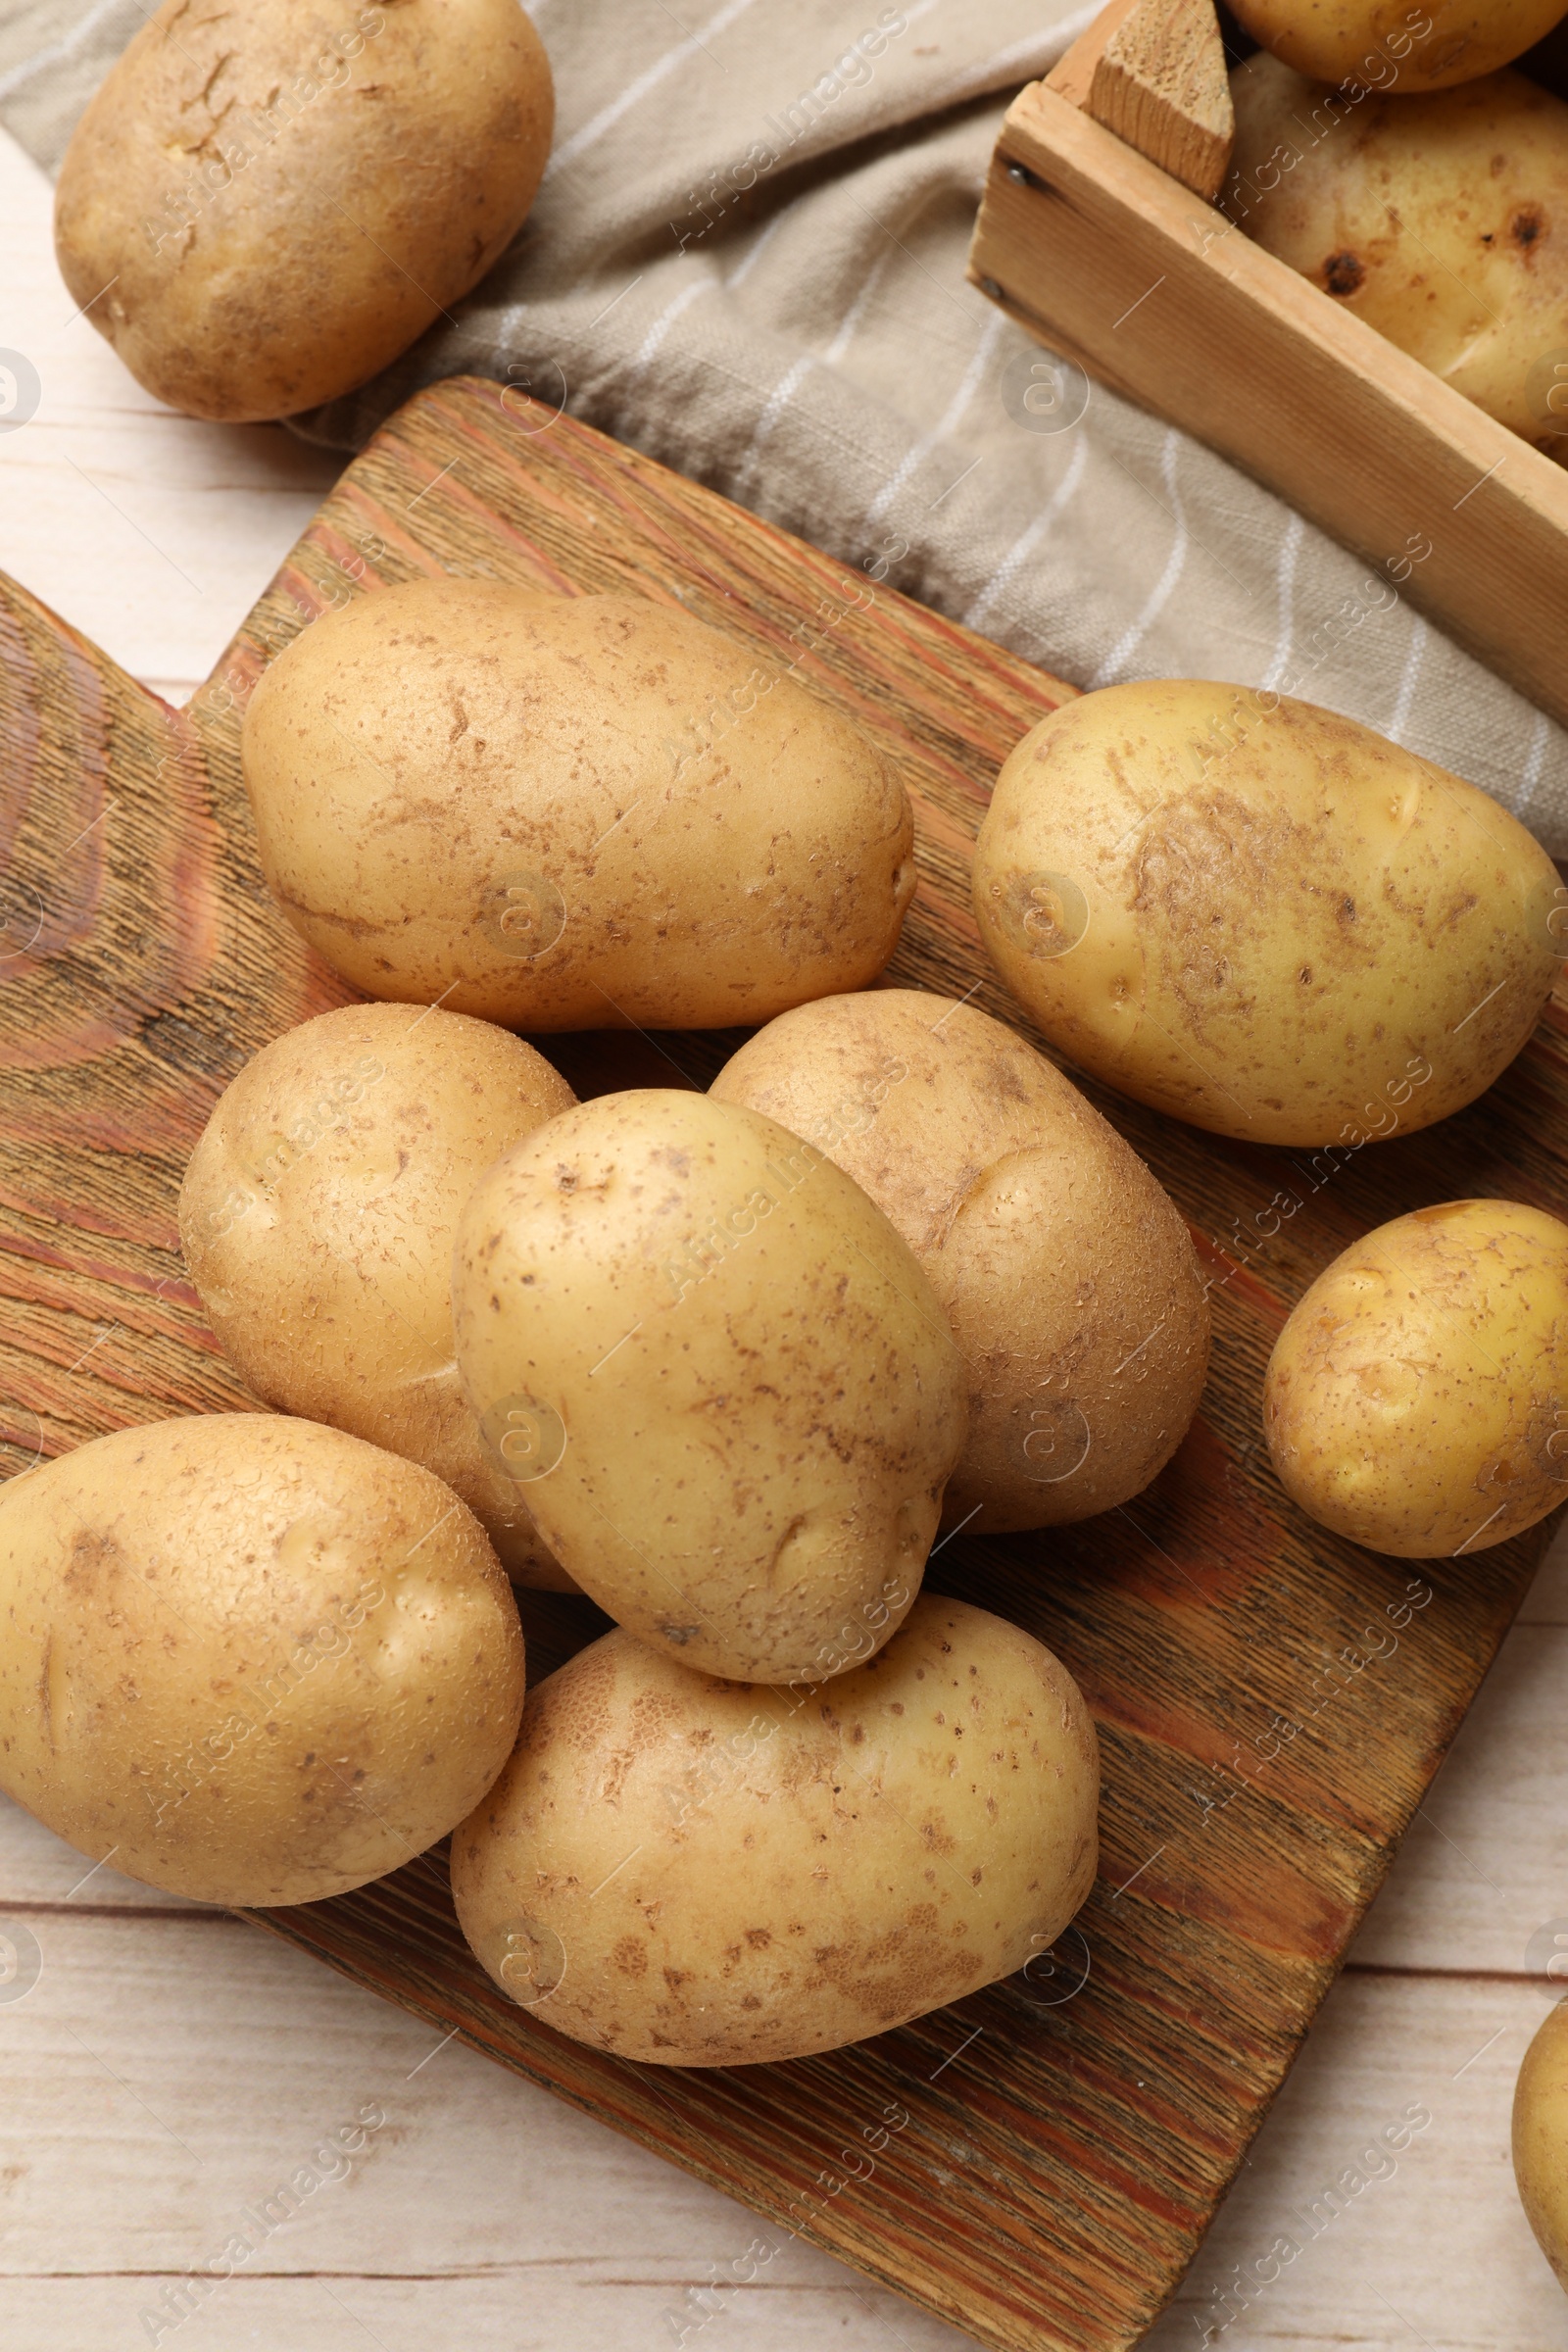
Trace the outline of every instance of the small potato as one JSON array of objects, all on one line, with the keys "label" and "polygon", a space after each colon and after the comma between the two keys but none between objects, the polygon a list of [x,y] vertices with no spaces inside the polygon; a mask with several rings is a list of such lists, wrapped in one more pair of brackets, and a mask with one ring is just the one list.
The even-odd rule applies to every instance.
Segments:
[{"label": "small potato", "polygon": [[870,981],[891,956],[915,884],[911,812],[901,783],[879,752],[831,708],[723,635],[676,610],[627,597],[548,598],[489,582],[446,579],[370,593],[310,626],[263,675],[245,716],[242,757],[268,880],[294,926],[351,984],[375,997],[445,1005],[533,1033],[604,1027],[716,1027],[760,1022],[799,1001]]},{"label": "small potato", "polygon": [[1555,458],[1568,460],[1568,366],[1556,368],[1568,343],[1568,105],[1520,74],[1504,72],[1430,97],[1353,95],[1305,79],[1272,58],[1254,58],[1232,74],[1238,132],[1223,207],[1248,234],[1486,412]]},{"label": "small potato", "polygon": [[639,2063],[723,2067],[801,2057],[881,2033],[1012,1973],[1052,1944],[1089,1895],[1097,1869],[1098,1741],[1080,1691],[1054,1654],[1020,1629],[965,1603],[924,1595],[885,1649],[827,1693],[732,1685],[697,1674],[616,1630],[586,1649],[531,1691],[517,1747],[500,1781],[452,1840],[452,1885],[461,1926],[483,1966],[514,1998],[565,2034]]},{"label": "small potato", "polygon": [[377,1878],[429,1847],[474,1807],[510,1753],[522,1711],[525,1649],[512,1593],[477,1522],[429,1472],[330,1428],[265,1415],[213,1415],[154,1424],[100,1439],[0,1487],[0,1788],[84,1853],[169,1891],[216,1903],[267,1906],[316,1901]]},{"label": "small potato", "polygon": [[1076,1521],[1131,1498],[1164,1466],[1193,1420],[1205,1377],[1210,1330],[1202,1279],[1185,1224],[1158,1183],[1129,1147],[1054,1067],[1010,1030],[972,1006],[916,991],[880,990],[826,999],[782,1015],[740,1050],[713,1081],[712,1098],[747,1104],[827,1152],[878,1204],[914,1252],[947,1312],[964,1362],[969,1394],[969,1443],[947,1490],[946,1519],[991,1533]]},{"label": "small potato", "polygon": [[1273,1464],[1289,1494],[1319,1523],[1376,1551],[1402,1557],[1432,1557],[1485,1549],[1535,1525],[1568,1495],[1568,1227],[1542,1210],[1483,1198],[1428,1207],[1380,1226],[1337,1257],[1300,1299],[1277,1340],[1264,1380],[1264,1424]]},{"label": "small potato", "polygon": [[1349,719],[1285,697],[1197,681],[1162,680],[1113,687],[1071,701],[1024,736],[1004,766],[975,850],[973,900],[984,942],[1002,977],[1061,1054],[1125,1094],[1200,1127],[1260,1144],[1349,1146],[1426,1126],[1474,1101],[1517,1054],[1535,1026],[1560,966],[1560,885],[1550,860],[1522,825],[1486,794]]},{"label": "small potato", "polygon": [[867,1656],[905,1617],[917,1588],[966,1429],[963,1368],[931,1285],[904,1242],[865,1195],[818,1152],[757,1113],[696,1094],[646,1090],[604,1097],[564,1113],[513,1150],[478,1185],[459,1226],[453,1295],[460,1373],[488,1442],[514,1463],[545,1540],[569,1573],[619,1623],[700,1670],[753,1682],[835,1675]]},{"label": "small potato", "polygon": [[139,382],[161,400],[193,416],[232,422],[283,417],[348,392],[389,364],[486,273],[527,215],[549,152],[555,107],[549,60],[516,0],[250,0],[242,10],[192,10],[186,0],[166,0],[138,30],[83,114],[62,167],[55,207],[56,253],[68,287]]},{"label": "small potato", "polygon": [[482,1173],[508,1149],[576,1100],[568,1085],[532,1048],[493,1025],[438,1009],[378,1004],[342,1007],[300,1025],[260,1052],[220,1097],[188,1166],[178,1207],[182,1250],[216,1336],[256,1395],[281,1411],[327,1423],[423,1464],[457,1492],[479,1518],[509,1573],[524,1585],[571,1589],[534,1527],[524,1494],[499,1455],[486,1452],[458,1380],[451,1313],[451,1258],[460,1213]]},{"label": "small potato", "polygon": [[1534,2234],[1562,2286],[1568,2291],[1568,2002],[1552,2006],[1531,2041],[1518,2075],[1512,2114],[1512,2159],[1519,2195]]},{"label": "small potato", "polygon": [[1368,87],[1414,94],[1468,82],[1513,61],[1544,36],[1563,15],[1564,0],[1423,0],[1420,6],[1405,0],[1232,0],[1235,15],[1247,32],[1296,72],[1362,91]]}]

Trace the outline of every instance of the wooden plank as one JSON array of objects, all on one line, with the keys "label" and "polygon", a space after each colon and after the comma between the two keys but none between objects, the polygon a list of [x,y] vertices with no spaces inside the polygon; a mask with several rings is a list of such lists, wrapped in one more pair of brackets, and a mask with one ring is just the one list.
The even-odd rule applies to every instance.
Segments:
[{"label": "wooden plank", "polygon": [[1514,1627],[1435,1787],[1425,1800],[1383,1892],[1351,1949],[1359,1965],[1382,1968],[1436,1967],[1523,1976],[1532,1937],[1555,1922],[1568,1926],[1568,1826],[1561,1803],[1564,1765],[1563,1693],[1568,1685],[1568,1626],[1536,1622]]},{"label": "wooden plank", "polygon": [[[331,2129],[373,2099],[388,2117],[349,2178],[315,2192],[176,2339],[224,2352],[286,2344],[291,2352],[343,2352],[368,2328],[389,2352],[457,2342],[476,2352],[583,2352],[671,2345],[687,2326],[686,2352],[719,2352],[741,2342],[773,2352],[808,2352],[825,2337],[853,2352],[963,2352],[961,2337],[564,2106],[306,1960],[217,1916],[199,1929],[168,1922],[50,1928],[52,1972],[24,2006],[0,2014],[7,2104],[0,2135],[0,2249],[8,2352],[93,2352],[146,2340],[136,2316],[184,2271],[207,2258]],[[1236,2265],[1251,2273],[1283,2230],[1300,2246],[1227,2340],[1304,2352],[1343,2342],[1394,2352],[1416,2342],[1401,2313],[1442,2352],[1542,2352],[1561,2339],[1561,2296],[1527,2233],[1506,2159],[1508,2097],[1516,2061],[1544,2004],[1524,1983],[1347,1970],[1188,2281],[1144,2352],[1193,2352]],[[1420,2099],[1434,2120],[1314,2237],[1300,2218],[1392,2119]],[[777,2251],[758,2277],[713,2299],[711,2290],[759,2236]]]},{"label": "wooden plank", "polygon": [[[7,2103],[0,2132],[0,2249],[8,2352],[86,2352],[148,2340],[137,2317],[184,2271],[215,2253],[336,2129],[372,2104],[384,2117],[348,2169],[299,2199],[223,2287],[202,2305],[200,2342],[221,2346],[314,2342],[340,2351],[357,2332],[315,2282],[324,2278],[368,2318],[416,2305],[387,2345],[457,2341],[516,2351],[520,2318],[528,2345],[675,2342],[669,2320],[700,2326],[709,2266],[727,2274],[757,2233],[756,2218],[637,2147],[385,2004],[220,1912],[105,1923],[74,1913],[38,1921],[45,1973],[24,2003],[0,2009]],[[794,2305],[792,2339],[835,2312],[835,2340],[885,2352],[889,2323],[921,2347],[959,2341],[810,2247],[781,2245],[741,2307]],[[435,2286],[442,2325],[416,2326]]]},{"label": "wooden plank", "polygon": [[[1172,1467],[1129,1512],[1043,1537],[950,1543],[931,1582],[1017,1618],[1064,1656],[1095,1705],[1106,1756],[1103,1877],[1081,1926],[1091,1973],[1066,2001],[1017,1980],[869,2044],[790,2067],[688,2075],[623,2065],[572,2044],[504,2000],[461,1945],[438,1854],[369,1890],[261,1923],[672,2159],[990,2344],[1098,2351],[1134,2340],[1175,2286],[1263,2114],[1517,1603],[1546,1532],[1420,1573],[1335,1543],[1287,1504],[1258,1444],[1257,1382],[1273,1332],[1323,1261],[1365,1226],[1429,1199],[1489,1190],[1559,1200],[1568,1128],[1562,1012],[1482,1103],[1437,1131],[1366,1151],[1323,1185],[1278,1154],[1196,1133],[1090,1089],[1173,1191],[1215,1275],[1216,1369],[1200,1422]],[[1068,691],[1037,670],[615,445],[483,384],[454,382],[417,397],[357,461],[187,713],[158,706],[23,594],[0,592],[0,803],[16,882],[37,899],[38,939],[0,968],[0,1276],[16,1306],[0,1366],[13,1405],[12,1463],[113,1425],[236,1397],[174,1257],[172,1201],[182,1159],[220,1088],[261,1041],[343,993],[304,953],[262,890],[237,767],[238,719],[254,678],[314,612],[386,581],[448,570],[568,591],[621,588],[683,605],[838,703],[896,758],[916,803],[921,889],[892,974],[1014,1013],[980,960],[967,896],[968,853],[997,764],[1020,732]],[[628,1053],[703,1084],[734,1038],[550,1042],[580,1089],[627,1082]],[[906,2117],[858,2188],[854,2155],[889,2110]],[[535,1639],[536,1665],[574,1637],[568,1602]],[[1264,1215],[1285,1187],[1298,1204],[1285,1222]]]},{"label": "wooden plank", "polygon": [[1046,78],[1046,86],[1082,109],[1201,198],[1213,198],[1222,186],[1235,136],[1235,117],[1227,76],[1225,52],[1211,0],[1112,0]]},{"label": "wooden plank", "polygon": [[1360,556],[1433,620],[1562,723],[1568,723],[1568,474],[1268,253],[1048,84],[1023,90],[1005,118],[971,250],[970,276],[1044,343],[1233,461]]},{"label": "wooden plank", "polygon": [[[1348,1971],[1326,2003],[1314,2035],[1313,2062],[1288,2083],[1271,2123],[1283,2167],[1244,2174],[1197,2266],[1143,2352],[1195,2352],[1206,2342],[1239,2345],[1354,2345],[1361,2352],[1411,2352],[1411,2346],[1455,2347],[1454,2282],[1486,2279],[1486,2311],[1471,2323],[1479,2345],[1542,2352],[1562,2342],[1563,2295],[1539,2252],[1512,2188],[1508,2127],[1514,2074],[1546,2005],[1538,1989],[1522,1982],[1478,1984],[1460,1977],[1405,1979]],[[1343,2103],[1322,2096],[1331,2069],[1344,2071],[1355,2087]]]}]

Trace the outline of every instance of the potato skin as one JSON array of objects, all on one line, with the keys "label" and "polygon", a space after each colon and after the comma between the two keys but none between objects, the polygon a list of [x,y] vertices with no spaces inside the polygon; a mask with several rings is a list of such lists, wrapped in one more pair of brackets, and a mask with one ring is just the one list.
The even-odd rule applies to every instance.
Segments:
[{"label": "potato skin", "polygon": [[522,224],[548,157],[555,105],[548,58],[516,0],[250,0],[242,13],[191,11],[186,0],[163,0],[90,102],[68,150],[56,191],[55,245],[66,284],[140,383],[170,405],[199,417],[239,422],[287,416],[352,390],[389,363],[483,275]]},{"label": "potato skin", "polygon": [[780,1016],[742,1048],[713,1081],[712,1098],[747,1104],[825,1151],[880,1207],[914,1252],[947,1312],[968,1375],[969,1440],[946,1492],[945,1520],[991,1533],[1076,1521],[1131,1498],[1171,1457],[1196,1413],[1208,1362],[1207,1299],[1191,1238],[1172,1202],[1134,1152],[1053,1065],[1013,1032],[973,1006],[919,991],[887,990],[822,1000]]},{"label": "potato skin", "polygon": [[1205,682],[1162,680],[1108,688],[1074,700],[1024,736],[1004,766],[976,847],[973,900],[984,943],[1004,980],[1062,1054],[1128,1095],[1200,1127],[1260,1144],[1349,1145],[1426,1126],[1473,1101],[1514,1057],[1532,1031],[1561,965],[1550,928],[1558,886],[1555,868],[1524,827],[1486,794],[1351,720],[1298,701]]},{"label": "potato skin", "polygon": [[1568,1227],[1540,1209],[1483,1198],[1427,1207],[1377,1228],[1336,1258],[1299,1300],[1277,1341],[1264,1379],[1264,1426],[1276,1472],[1295,1500],[1321,1524],[1380,1553],[1418,1558],[1483,1550],[1536,1524],[1568,1495]]},{"label": "potato skin", "polygon": [[1364,96],[1354,103],[1270,58],[1256,58],[1231,75],[1239,130],[1223,205],[1248,234],[1495,418],[1556,459],[1568,458],[1567,396],[1545,363],[1564,346],[1568,303],[1568,105],[1520,74],[1503,72],[1432,96]]},{"label": "potato skin", "polygon": [[441,580],[375,592],[314,623],[265,673],[246,712],[242,755],[268,880],[294,926],[350,982],[371,996],[433,1003],[535,1033],[590,1027],[712,1027],[763,1021],[790,1004],[871,980],[892,955],[914,885],[911,812],[901,784],[878,751],[832,709],[689,614],[630,597],[547,598],[488,582]]},{"label": "potato skin", "polygon": [[1563,14],[1563,0],[1430,0],[1416,7],[1407,0],[1232,0],[1237,20],[1265,49],[1299,74],[1320,76],[1325,82],[1384,86],[1411,95],[1468,82],[1510,63],[1546,34]]},{"label": "potato skin", "polygon": [[1568,2291],[1568,2003],[1552,2007],[1530,2042],[1517,2079],[1512,2114],[1512,2159],[1519,2195],[1534,2234],[1560,2283]]},{"label": "potato skin", "polygon": [[429,1472],[332,1429],[270,1416],[229,1414],[164,1422],[99,1439],[0,1488],[0,1786],[65,1839],[157,1887],[210,1902],[266,1906],[317,1900],[370,1881],[428,1847],[471,1810],[508,1757],[521,1715],[525,1654],[514,1600],[477,1522]]},{"label": "potato skin", "polygon": [[962,1364],[927,1277],[880,1210],[827,1158],[757,1113],[696,1094],[646,1090],[602,1097],[564,1114],[513,1150],[477,1186],[459,1226],[453,1295],[460,1372],[481,1425],[512,1459],[532,1446],[529,1506],[558,1559],[618,1623],[700,1670],[748,1681],[832,1676],[855,1664],[901,1623],[916,1591],[966,1428]]},{"label": "potato skin", "polygon": [[375,1004],[341,1007],[302,1024],[258,1053],[220,1097],[188,1165],[178,1206],[182,1250],[216,1337],[257,1396],[280,1411],[327,1423],[422,1464],[455,1490],[479,1519],[509,1573],[525,1586],[573,1589],[534,1527],[524,1492],[484,1449],[458,1378],[452,1328],[450,1267],[459,1215],[479,1177],[507,1149],[577,1100],[565,1082],[530,1046],[490,1024],[438,1009]]},{"label": "potato skin", "polygon": [[476,1955],[502,1987],[562,2033],[640,2063],[723,2067],[801,2057],[883,2032],[1013,1972],[1054,1940],[1091,1891],[1097,1866],[1098,1741],[1080,1691],[1054,1654],[1021,1630],[966,1603],[926,1595],[872,1661],[821,1692],[740,1686],[698,1675],[615,1630],[531,1691],[517,1747],[498,1783],[452,1840],[452,1885],[460,1922]]}]

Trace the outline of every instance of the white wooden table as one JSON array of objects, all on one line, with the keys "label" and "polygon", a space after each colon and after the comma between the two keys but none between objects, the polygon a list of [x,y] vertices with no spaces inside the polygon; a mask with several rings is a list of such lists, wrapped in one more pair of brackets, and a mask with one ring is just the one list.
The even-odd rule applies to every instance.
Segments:
[{"label": "white wooden table", "polygon": [[[0,1930],[41,1963],[25,1997],[0,2000],[0,2339],[6,2352],[102,2352],[179,2337],[182,2352],[348,2352],[371,2343],[388,2352],[630,2352],[685,2344],[734,2352],[933,2352],[967,2341],[811,2249],[795,2246],[710,2314],[686,2297],[766,2228],[743,2209],[257,1931],[96,1869],[0,1799]],[[1223,2335],[1231,2352],[1374,2346],[1396,2352],[1548,2352],[1568,2344],[1568,2308],[1522,2221],[1507,2156],[1512,2078],[1547,1996],[1525,1963],[1531,1936],[1568,1910],[1568,1542],[1544,1568],[1225,2211],[1150,2352],[1192,2352]],[[273,428],[220,428],[168,416],[142,394],[72,306],[51,260],[47,182],[0,132],[0,347],[25,354],[43,381],[37,415],[0,437],[0,565],[156,690],[180,701],[208,669],[332,481],[337,465]],[[159,2301],[181,2272],[218,2254],[332,2131],[368,2113],[376,2122],[344,2179],[326,2180],[177,2328]],[[1390,2173],[1358,2165],[1370,2138],[1412,2108],[1431,2115]]]}]

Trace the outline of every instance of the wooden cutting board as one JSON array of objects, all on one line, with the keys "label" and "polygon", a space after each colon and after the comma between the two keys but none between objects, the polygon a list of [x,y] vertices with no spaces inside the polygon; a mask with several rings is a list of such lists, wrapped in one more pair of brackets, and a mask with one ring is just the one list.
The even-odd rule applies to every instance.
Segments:
[{"label": "wooden cutting board", "polygon": [[[765,2218],[732,2277],[758,2276],[796,2231],[994,2345],[1097,2352],[1133,2341],[1173,2292],[1528,1585],[1547,1529],[1473,1556],[1413,1566],[1365,1554],[1310,1526],[1285,1499],[1259,1441],[1259,1378],[1276,1331],[1314,1273],[1365,1226],[1438,1199],[1495,1192],[1560,1210],[1568,1118],[1564,1008],[1555,1004],[1528,1051],[1480,1104],[1433,1132],[1370,1144],[1337,1167],[1208,1137],[1088,1087],[1174,1194],[1212,1275],[1216,1348],[1202,1413],[1172,1466],[1128,1508],[1064,1532],[945,1544],[928,1581],[1017,1620],[1064,1658],[1093,1703],[1104,1752],[1102,1880],[1077,1928],[1024,1976],[859,2047],[789,2066],[680,2074],[598,2056],[509,2002],[467,1957],[438,1853],[359,1893],[257,1921],[750,2203]],[[304,951],[265,894],[238,767],[242,706],[265,662],[316,613],[356,594],[423,573],[484,574],[563,593],[626,590],[684,605],[841,706],[892,752],[916,803],[921,888],[891,974],[1019,1017],[981,957],[966,897],[970,846],[999,761],[1069,688],[620,446],[485,382],[454,381],[414,399],[352,466],[188,710],[161,704],[22,591],[0,579],[0,1450],[9,1472],[127,1423],[251,1402],[210,1338],[176,1251],[175,1196],[184,1161],[220,1089],[259,1046],[348,993]],[[580,1093],[628,1084],[706,1084],[737,1040],[686,1034],[543,1040]],[[587,1604],[536,1597],[524,1603],[536,1674],[603,1624]],[[725,2306],[721,2272],[687,2334]]]}]

